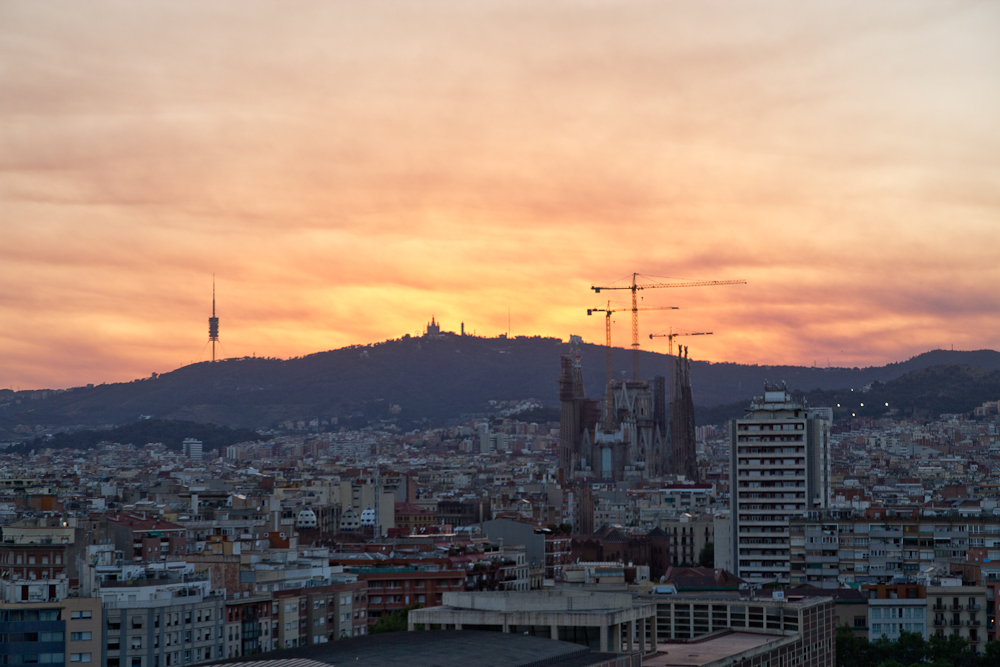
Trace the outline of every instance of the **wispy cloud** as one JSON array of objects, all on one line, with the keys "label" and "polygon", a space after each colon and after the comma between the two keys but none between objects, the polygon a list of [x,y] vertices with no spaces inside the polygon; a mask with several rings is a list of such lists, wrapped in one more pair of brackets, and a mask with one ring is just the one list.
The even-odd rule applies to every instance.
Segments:
[{"label": "wispy cloud", "polygon": [[[646,292],[645,302],[678,305],[681,311],[647,314],[642,327],[717,331],[691,347],[698,358],[756,363],[884,364],[938,346],[997,347],[1000,174],[1000,83],[992,63],[1000,62],[1000,10],[992,2],[806,5],[795,2],[441,3],[92,3],[81,13],[62,3],[6,2],[0,8],[0,386],[58,386],[131,378],[189,363],[204,346],[211,273],[218,274],[223,339],[228,353],[288,356],[415,332],[431,315],[489,336],[505,330],[509,306],[515,332],[603,339],[603,323],[584,312],[601,301],[588,287],[635,272],[698,279],[748,278],[749,286]],[[614,333],[624,343],[628,330],[623,313]]]}]

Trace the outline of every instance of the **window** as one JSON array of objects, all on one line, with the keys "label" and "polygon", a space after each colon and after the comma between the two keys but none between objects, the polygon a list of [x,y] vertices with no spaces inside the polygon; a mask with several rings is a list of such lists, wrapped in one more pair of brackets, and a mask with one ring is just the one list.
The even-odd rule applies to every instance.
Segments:
[{"label": "window", "polygon": [[93,612],[89,610],[78,610],[73,612],[72,610],[70,618],[73,620],[91,619],[93,615]]},{"label": "window", "polygon": [[92,661],[92,654],[88,652],[89,653],[71,653],[70,658],[70,662],[86,662],[88,663]]},{"label": "window", "polygon": [[84,632],[71,632],[71,641],[88,641],[92,639],[92,632],[88,631]]}]

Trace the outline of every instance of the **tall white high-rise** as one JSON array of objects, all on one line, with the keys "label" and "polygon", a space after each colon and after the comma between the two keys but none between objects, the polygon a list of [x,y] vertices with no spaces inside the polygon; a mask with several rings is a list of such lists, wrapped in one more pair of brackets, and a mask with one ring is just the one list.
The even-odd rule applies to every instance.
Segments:
[{"label": "tall white high-rise", "polygon": [[183,442],[183,454],[193,461],[201,461],[203,456],[203,445],[201,441],[193,438],[186,438]]},{"label": "tall white high-rise", "polygon": [[829,505],[830,459],[829,447],[832,412],[829,408],[810,409],[794,401],[784,385],[765,384],[764,396],[754,398],[746,418],[733,421],[731,425],[730,482],[732,563],[736,574],[751,583],[790,582],[790,542],[789,519]]}]

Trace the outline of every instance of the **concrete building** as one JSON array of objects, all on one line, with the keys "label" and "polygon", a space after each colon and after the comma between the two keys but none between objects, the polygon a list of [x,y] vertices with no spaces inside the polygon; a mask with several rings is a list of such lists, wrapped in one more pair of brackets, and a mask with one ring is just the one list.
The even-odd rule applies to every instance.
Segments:
[{"label": "concrete building", "polygon": [[0,599],[6,602],[52,602],[67,597],[69,579],[77,575],[75,560],[80,544],[76,539],[76,518],[34,517],[21,520],[3,528],[3,538],[0,544]]},{"label": "concrete building", "polygon": [[791,519],[791,584],[808,584],[829,588],[852,583],[870,584],[891,582],[900,577],[914,577],[928,568],[942,568],[956,562],[968,562],[966,554],[979,549],[987,561],[980,567],[975,579],[996,579],[994,559],[1000,560],[1000,518],[993,516],[964,517],[956,513],[922,516],[917,509],[887,510],[883,508],[871,508],[863,512],[832,508],[809,516]]},{"label": "concrete building", "polygon": [[448,592],[465,590],[466,570],[441,570],[437,564],[428,566],[369,566],[345,567],[345,572],[357,575],[358,580],[367,584],[367,592],[361,594],[362,607],[368,624],[373,624],[386,615],[412,605],[434,605],[441,604],[442,596]]},{"label": "concrete building", "polygon": [[[832,599],[828,597],[788,597],[780,599],[747,599],[734,596],[728,598],[681,594],[640,596],[641,601],[654,603],[656,607],[657,635],[661,641],[696,641],[698,644],[681,644],[675,652],[670,645],[664,646],[671,659],[664,662],[653,660],[647,664],[678,665],[730,665],[734,664],[811,665],[818,667],[833,667],[835,663],[835,640],[837,617]],[[758,641],[737,641],[723,642],[715,648],[701,647],[701,638],[718,633],[756,636]],[[679,656],[689,656],[703,649],[712,660],[675,662]],[[737,656],[742,656],[746,650],[751,661],[733,660]]]},{"label": "concrete building", "polygon": [[256,596],[247,598],[227,599],[225,603],[225,654],[219,657],[231,658],[256,654],[269,649],[271,645],[270,634],[271,623],[270,618],[272,603],[270,596]]},{"label": "concrete building", "polygon": [[533,635],[585,645],[596,651],[624,651],[650,654],[656,651],[655,606],[651,603],[634,601],[630,594],[565,591],[546,591],[521,593],[446,593],[442,606],[409,611],[408,629],[412,631],[420,624],[425,630],[437,625],[444,629],[474,629]]},{"label": "concrete building", "polygon": [[161,560],[167,560],[168,556],[183,556],[187,551],[187,526],[155,518],[148,518],[144,516],[124,514],[116,517],[109,517],[106,526],[107,535],[114,544],[116,550],[122,552],[126,562],[147,562]]},{"label": "concrete building", "polygon": [[72,663],[90,663],[103,664],[103,621],[101,600],[94,598],[73,598],[57,601],[14,603],[0,602],[0,664],[8,665],[21,664],[59,664],[70,667]]},{"label": "concrete building", "polygon": [[164,564],[181,567],[178,573],[175,567],[145,570],[143,577],[101,580],[98,594],[103,602],[107,624],[107,667],[170,667],[215,661],[225,656],[225,634],[226,624],[224,595],[211,590],[207,573],[194,574],[192,566],[181,563]]},{"label": "concrete building", "polygon": [[986,639],[987,586],[963,586],[961,580],[950,580],[942,578],[938,585],[927,585],[927,605],[928,629],[933,628],[933,635],[941,637],[950,636],[958,636],[968,641],[974,652],[982,652]]},{"label": "concrete building", "polygon": [[534,525],[508,519],[494,519],[480,524],[481,531],[492,542],[507,546],[523,546],[525,550],[526,564],[530,566],[546,565],[546,535]]},{"label": "concrete building", "polygon": [[203,443],[197,439],[191,438],[185,438],[182,444],[183,450],[183,454],[192,461],[199,462],[203,459]]},{"label": "concrete building", "polygon": [[763,396],[755,398],[746,417],[731,423],[730,446],[732,542],[733,564],[736,575],[751,583],[790,582],[790,553],[789,524],[791,519],[828,507],[830,480],[829,436],[832,419],[828,409],[808,409],[794,401],[784,385],[766,385]]}]

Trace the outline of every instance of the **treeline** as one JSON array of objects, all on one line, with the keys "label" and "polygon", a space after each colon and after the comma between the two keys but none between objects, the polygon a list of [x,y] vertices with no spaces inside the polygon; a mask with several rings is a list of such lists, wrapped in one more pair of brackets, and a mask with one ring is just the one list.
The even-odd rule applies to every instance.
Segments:
[{"label": "treeline", "polygon": [[851,628],[845,625],[837,629],[836,642],[837,667],[997,667],[1000,663],[1000,642],[986,643],[983,651],[979,654],[973,653],[971,645],[964,639],[956,635],[944,637],[932,637],[926,641],[920,633],[902,632],[900,638],[894,642],[884,638],[871,642],[865,639],[855,637]]},{"label": "treeline", "polygon": [[[969,413],[984,402],[1000,399],[1000,371],[975,368],[965,365],[952,364],[935,366],[910,372],[899,378],[886,382],[874,381],[863,392],[861,387],[832,390],[791,391],[795,399],[812,407],[832,407],[836,421],[849,421],[853,416],[877,418],[888,415],[896,417],[938,419],[941,414],[953,413],[958,414]],[[695,418],[698,425],[721,424],[731,419],[742,418],[751,403],[747,400],[736,403],[708,408],[695,407]]]},{"label": "treeline", "polygon": [[231,428],[210,423],[200,423],[178,420],[158,420],[150,419],[135,422],[107,430],[87,430],[70,433],[58,433],[50,437],[38,437],[33,440],[14,447],[10,451],[25,454],[42,448],[65,449],[92,449],[102,442],[141,446],[151,443],[162,443],[170,449],[181,450],[183,439],[194,438],[203,442],[203,451],[222,448],[242,442],[272,439],[271,436],[263,436],[248,428]]},{"label": "treeline", "polygon": [[886,382],[873,382],[865,392],[845,390],[808,392],[804,395],[811,405],[833,407],[837,415],[847,418],[853,416],[878,418],[893,410],[897,416],[932,419],[938,419],[941,414],[952,413],[956,414],[969,413],[987,401],[994,401],[1000,398],[1000,371],[975,368],[964,365],[941,365],[911,372],[899,378]]}]

